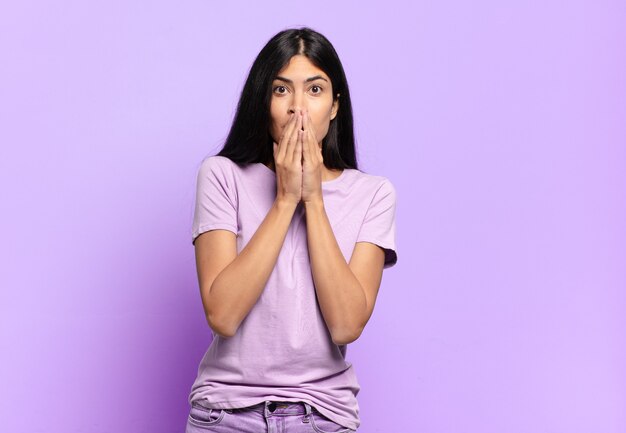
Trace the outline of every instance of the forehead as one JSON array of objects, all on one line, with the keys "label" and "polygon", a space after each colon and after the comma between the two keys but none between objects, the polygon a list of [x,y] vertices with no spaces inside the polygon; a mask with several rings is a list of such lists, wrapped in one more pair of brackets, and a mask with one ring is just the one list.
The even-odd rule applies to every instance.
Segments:
[{"label": "forehead", "polygon": [[294,77],[299,78],[307,78],[314,75],[319,75],[325,78],[328,78],[324,71],[313,64],[306,56],[300,55],[295,55],[290,60],[288,64],[279,71],[277,75],[290,78]]}]

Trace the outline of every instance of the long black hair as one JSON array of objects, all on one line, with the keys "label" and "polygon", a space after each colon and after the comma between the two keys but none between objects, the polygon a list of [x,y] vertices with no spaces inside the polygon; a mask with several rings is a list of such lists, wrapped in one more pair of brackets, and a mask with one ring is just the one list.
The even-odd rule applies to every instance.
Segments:
[{"label": "long black hair", "polygon": [[269,164],[273,159],[273,140],[270,134],[270,108],[272,93],[271,85],[279,71],[285,67],[294,55],[304,55],[330,78],[333,91],[333,102],[340,98],[337,115],[330,122],[328,132],[322,142],[322,154],[325,166],[330,169],[358,168],[356,160],[352,110],[348,84],[341,62],[333,46],[325,36],[307,27],[296,29],[287,29],[280,32],[270,39],[260,52],[252,65],[241,94],[234,119],[228,136],[222,149],[217,155],[224,156],[239,164],[260,163]]}]

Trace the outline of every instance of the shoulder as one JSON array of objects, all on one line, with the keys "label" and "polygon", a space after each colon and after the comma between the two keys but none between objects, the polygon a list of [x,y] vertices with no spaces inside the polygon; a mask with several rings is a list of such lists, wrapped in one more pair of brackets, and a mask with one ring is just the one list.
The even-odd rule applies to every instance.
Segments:
[{"label": "shoulder", "polygon": [[385,176],[366,173],[356,169],[351,169],[352,173],[352,182],[351,189],[355,190],[359,190],[366,194],[389,196],[395,199],[396,195],[396,189],[392,182]]},{"label": "shoulder", "polygon": [[204,158],[200,164],[200,170],[206,172],[213,171],[211,172],[224,171],[231,171],[238,165],[226,157],[218,155],[211,155]]},{"label": "shoulder", "polygon": [[237,164],[228,158],[217,155],[211,155],[202,160],[197,170],[197,177],[198,187],[211,187],[228,191],[236,197],[240,181],[239,169]]},{"label": "shoulder", "polygon": [[226,157],[218,155],[212,155],[204,158],[201,162],[198,169],[198,177],[205,177],[216,178],[229,184],[233,184],[237,182],[241,169],[237,163]]}]

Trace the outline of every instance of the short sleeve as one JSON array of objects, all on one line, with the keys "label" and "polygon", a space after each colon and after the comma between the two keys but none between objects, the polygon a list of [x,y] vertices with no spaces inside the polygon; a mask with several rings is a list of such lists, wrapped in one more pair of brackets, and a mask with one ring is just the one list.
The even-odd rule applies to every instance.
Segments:
[{"label": "short sleeve", "polygon": [[385,255],[384,268],[389,268],[396,264],[397,260],[396,243],[396,225],[395,220],[396,198],[396,192],[392,183],[386,178],[376,192],[370,204],[361,227],[357,238],[357,242],[362,241],[373,243],[384,249]]},{"label": "short sleeve", "polygon": [[197,175],[195,203],[192,227],[192,245],[199,235],[207,231],[218,229],[226,229],[237,234],[238,230],[237,217],[237,198],[232,170],[225,162],[226,157],[212,156],[205,159],[198,170]]}]

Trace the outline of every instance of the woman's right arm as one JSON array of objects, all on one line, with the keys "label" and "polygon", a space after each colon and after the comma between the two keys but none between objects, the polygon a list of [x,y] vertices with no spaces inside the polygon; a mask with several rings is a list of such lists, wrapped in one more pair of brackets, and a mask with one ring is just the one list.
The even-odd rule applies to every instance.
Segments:
[{"label": "woman's right arm", "polygon": [[257,301],[267,282],[276,262],[297,205],[291,200],[283,200],[277,199],[251,239],[237,256],[236,234],[227,230],[212,230],[204,233],[197,237],[195,243],[196,262],[201,295],[205,313],[209,326],[218,334],[224,337],[230,337],[234,335],[240,324]]},{"label": "woman's right arm", "polygon": [[301,199],[302,177],[302,115],[293,116],[286,126],[279,144],[274,143],[274,161],[277,183],[277,196],[268,213],[252,237],[239,254],[237,254],[236,235],[232,231],[220,229],[210,230],[198,236],[195,241],[196,263],[202,300],[207,321],[212,330],[223,337],[233,337],[241,323],[255,304],[263,290],[275,265],[296,208]]}]

